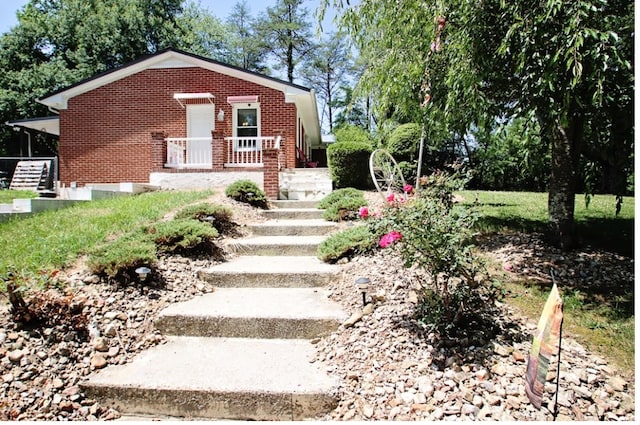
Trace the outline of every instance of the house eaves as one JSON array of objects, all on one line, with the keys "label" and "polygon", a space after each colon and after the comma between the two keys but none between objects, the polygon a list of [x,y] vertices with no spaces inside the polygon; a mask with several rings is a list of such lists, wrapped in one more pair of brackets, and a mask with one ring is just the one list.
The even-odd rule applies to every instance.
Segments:
[{"label": "house eaves", "polygon": [[10,121],[5,123],[5,125],[15,128],[22,128],[34,130],[52,135],[59,136],[59,117],[55,116],[51,117],[42,117],[18,120]]},{"label": "house eaves", "polygon": [[314,141],[320,141],[320,132],[319,119],[314,91],[304,87],[230,65],[189,53],[169,48],[150,56],[145,57],[115,69],[107,71],[47,95],[36,101],[54,110],[63,110],[67,108],[69,99],[80,95],[148,69],[156,69],[198,67],[280,91],[285,95],[285,101],[295,103],[308,135]]}]

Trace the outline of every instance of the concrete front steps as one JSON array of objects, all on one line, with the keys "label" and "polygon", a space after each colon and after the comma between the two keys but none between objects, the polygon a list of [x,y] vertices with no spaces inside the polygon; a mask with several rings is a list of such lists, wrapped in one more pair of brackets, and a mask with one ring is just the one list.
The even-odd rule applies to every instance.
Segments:
[{"label": "concrete front steps", "polygon": [[93,377],[85,389],[91,396],[127,415],[163,416],[189,418],[263,420],[303,420],[331,410],[336,406],[336,398],[331,395],[336,383],[309,361],[315,352],[314,345],[305,340],[259,339],[192,337],[170,337],[168,342],[143,352],[130,364],[109,367]]},{"label": "concrete front steps", "polygon": [[156,322],[156,328],[166,335],[254,338],[310,339],[330,334],[345,318],[339,306],[328,301],[326,292],[318,288],[217,288],[215,292],[185,302],[172,305],[161,312]]},{"label": "concrete front steps", "polygon": [[[348,316],[338,305],[328,300],[327,293],[322,286],[338,276],[339,267],[322,263],[315,256],[315,250],[327,229],[317,227],[316,219],[309,219],[307,236],[304,227],[304,220],[296,219],[296,236],[259,236],[235,243],[257,251],[255,239],[268,238],[274,254],[242,255],[198,273],[201,279],[212,283],[217,287],[213,293],[169,306],[159,314],[155,326],[168,337],[168,342],[138,355],[131,364],[109,367],[94,375],[82,385],[88,396],[115,407],[127,417],[169,417],[256,420],[302,420],[317,417],[335,408],[337,382],[311,360],[316,352],[310,339],[324,336],[336,329]],[[286,203],[277,205],[285,214],[288,206],[307,209],[311,206]],[[313,246],[313,254],[301,254],[301,246]],[[267,223],[286,221],[275,218]],[[298,247],[297,253],[289,252],[292,247]]]},{"label": "concrete front steps", "polygon": [[332,192],[333,185],[328,168],[298,168],[294,169],[288,169],[284,170],[279,173],[279,199],[288,200],[319,200]]}]

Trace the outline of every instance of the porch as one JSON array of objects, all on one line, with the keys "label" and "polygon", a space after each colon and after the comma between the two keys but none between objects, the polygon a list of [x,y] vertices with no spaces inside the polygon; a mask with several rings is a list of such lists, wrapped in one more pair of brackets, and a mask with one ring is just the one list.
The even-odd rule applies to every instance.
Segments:
[{"label": "porch", "polygon": [[235,168],[242,168],[247,169],[264,167],[264,150],[269,149],[281,150],[282,136],[267,136],[265,137],[189,137],[185,138],[169,137],[165,138],[166,154],[165,168],[174,169],[196,169],[205,170],[209,169],[216,170]]}]

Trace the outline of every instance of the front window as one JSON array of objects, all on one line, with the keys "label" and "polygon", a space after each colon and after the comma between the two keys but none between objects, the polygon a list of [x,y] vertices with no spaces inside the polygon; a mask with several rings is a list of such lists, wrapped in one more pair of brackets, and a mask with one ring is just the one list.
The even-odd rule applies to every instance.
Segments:
[{"label": "front window", "polygon": [[243,151],[244,150],[259,150],[260,124],[260,112],[258,104],[245,104],[243,105],[234,105],[234,137],[236,137],[235,150]]}]

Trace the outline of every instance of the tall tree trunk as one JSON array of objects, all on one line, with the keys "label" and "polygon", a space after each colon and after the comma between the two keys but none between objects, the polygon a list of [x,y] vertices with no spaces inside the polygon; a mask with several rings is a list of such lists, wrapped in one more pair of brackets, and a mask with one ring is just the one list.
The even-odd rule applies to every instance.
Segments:
[{"label": "tall tree trunk", "polygon": [[575,202],[576,178],[580,155],[583,135],[583,118],[573,116],[565,126],[554,120],[547,121],[541,124],[545,135],[550,137],[552,161],[548,200],[548,215],[550,236],[556,245],[565,250],[572,248],[575,244],[574,212]]}]

